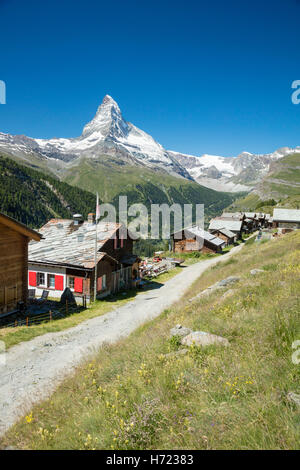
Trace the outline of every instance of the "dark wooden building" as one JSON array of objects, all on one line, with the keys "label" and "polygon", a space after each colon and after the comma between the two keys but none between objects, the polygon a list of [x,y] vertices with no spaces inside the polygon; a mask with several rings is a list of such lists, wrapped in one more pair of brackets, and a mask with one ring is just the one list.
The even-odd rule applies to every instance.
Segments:
[{"label": "dark wooden building", "polygon": [[96,294],[98,298],[104,297],[121,289],[131,287],[134,270],[138,269],[138,258],[133,253],[133,240],[129,238],[127,230],[119,223],[101,222],[97,224],[97,259],[95,264],[96,223],[90,218],[85,222],[78,213],[73,220],[63,219],[52,219],[40,230],[44,238],[38,246],[34,241],[29,246],[29,270],[28,283],[30,288],[35,288],[38,296],[45,290],[50,290],[50,296],[59,298],[67,286],[78,296],[86,295],[87,301],[92,300],[94,296],[95,274],[97,278],[96,285],[97,290]]},{"label": "dark wooden building", "polygon": [[225,241],[212,234],[201,229],[196,226],[185,228],[185,229],[179,232],[174,233],[171,235],[173,252],[178,253],[191,252],[198,251],[204,253],[217,253],[222,251],[222,248],[226,245]]},{"label": "dark wooden building", "polygon": [[35,231],[20,223],[10,217],[0,213],[0,316],[17,310],[21,302],[27,304],[28,292],[27,278],[28,274],[28,244],[30,240],[35,240],[37,244],[41,240],[41,235]]}]

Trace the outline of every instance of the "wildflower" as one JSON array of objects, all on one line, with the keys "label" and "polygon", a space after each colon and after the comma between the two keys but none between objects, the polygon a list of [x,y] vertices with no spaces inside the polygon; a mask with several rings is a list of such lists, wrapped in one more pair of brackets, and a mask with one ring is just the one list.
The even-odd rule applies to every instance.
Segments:
[{"label": "wildflower", "polygon": [[31,411],[30,414],[25,417],[26,422],[29,424],[33,421],[33,414]]}]

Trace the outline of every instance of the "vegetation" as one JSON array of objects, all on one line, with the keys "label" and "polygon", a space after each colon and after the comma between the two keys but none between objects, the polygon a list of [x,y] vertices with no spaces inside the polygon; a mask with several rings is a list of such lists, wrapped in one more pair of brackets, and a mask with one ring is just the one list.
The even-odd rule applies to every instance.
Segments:
[{"label": "vegetation", "polygon": [[282,207],[300,209],[300,154],[291,154],[273,163],[271,171],[266,175],[261,183],[256,188],[256,193],[251,192],[247,195],[238,199],[231,204],[229,208],[235,210],[252,211],[259,210],[259,211],[273,214],[274,207]]},{"label": "vegetation", "polygon": [[56,217],[71,218],[73,213],[78,212],[86,217],[89,212],[94,210],[95,206],[95,196],[91,193],[81,189],[71,186],[41,172],[28,168],[0,155],[0,210],[10,216],[34,228],[39,228],[51,218]]},{"label": "vegetation", "polygon": [[[51,397],[36,406],[10,430],[2,440],[2,447],[9,445],[22,449],[298,449],[300,444],[299,410],[287,398],[288,391],[300,391],[300,367],[292,362],[292,342],[300,338],[300,302],[298,293],[300,288],[300,232],[295,232],[263,244],[250,243],[236,256],[211,268],[195,283],[182,300],[153,321],[141,327],[128,338],[102,348],[92,361],[79,367],[75,373],[63,383]],[[180,348],[179,339],[169,340],[169,329],[178,323],[191,328],[221,335],[231,341],[228,348],[211,346],[203,349],[192,346],[185,355],[177,353]],[[217,292],[191,303],[187,301],[198,292],[229,275],[238,275],[243,278],[226,297]],[[249,272],[253,268],[263,268],[263,272],[251,277]]]}]

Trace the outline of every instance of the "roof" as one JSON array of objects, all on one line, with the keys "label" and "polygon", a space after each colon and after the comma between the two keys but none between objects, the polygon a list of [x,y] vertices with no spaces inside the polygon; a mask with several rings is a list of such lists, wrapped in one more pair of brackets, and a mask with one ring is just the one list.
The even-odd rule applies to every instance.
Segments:
[{"label": "roof", "polygon": [[213,230],[217,230],[221,233],[229,238],[233,238],[237,235],[236,234],[225,228],[221,228],[219,229],[215,229]]},{"label": "roof", "polygon": [[244,214],[239,212],[232,213],[228,212],[224,212],[221,217],[224,218],[222,217],[229,218],[237,219],[239,220],[243,218],[244,216]]},{"label": "roof", "polygon": [[242,225],[243,222],[239,220],[234,220],[226,218],[221,217],[219,218],[215,218],[210,221],[209,230],[220,229],[226,229],[234,232],[238,232],[241,231]]},{"label": "roof", "polygon": [[[189,232],[188,233],[192,234],[193,238],[199,238],[207,241],[212,244],[216,246],[221,246],[226,243],[225,242],[225,241],[218,237],[196,226],[193,226],[185,228],[181,231]],[[175,232],[178,233],[180,232]]]},{"label": "roof", "polygon": [[[85,268],[93,268],[95,265],[95,244],[96,224],[85,222],[79,225],[75,225],[73,220],[63,219],[51,219],[47,224],[42,227],[40,231],[44,238],[39,243],[33,242],[29,243],[28,254],[29,261],[35,262],[77,266]],[[112,238],[122,224],[100,222],[97,226],[97,248],[98,252],[97,261],[108,255],[100,250],[108,240]]]},{"label": "roof", "polygon": [[290,209],[288,209],[274,208],[273,215],[273,221],[292,222],[300,222],[300,210]]},{"label": "roof", "polygon": [[42,235],[36,231],[19,222],[12,218],[0,212],[0,223],[18,232],[27,237],[36,241],[40,241],[42,237]]},{"label": "roof", "polygon": [[253,219],[256,218],[257,214],[258,213],[250,212],[245,212],[246,219],[247,218]]}]

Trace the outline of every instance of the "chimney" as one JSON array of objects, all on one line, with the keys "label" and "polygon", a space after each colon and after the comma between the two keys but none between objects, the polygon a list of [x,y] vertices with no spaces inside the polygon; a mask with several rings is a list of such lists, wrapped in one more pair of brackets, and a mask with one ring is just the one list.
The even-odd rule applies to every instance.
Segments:
[{"label": "chimney", "polygon": [[95,224],[95,213],[89,213],[88,216],[88,223],[91,224]]},{"label": "chimney", "polygon": [[76,226],[81,225],[84,221],[83,216],[80,214],[75,214],[73,215],[74,225]]}]

